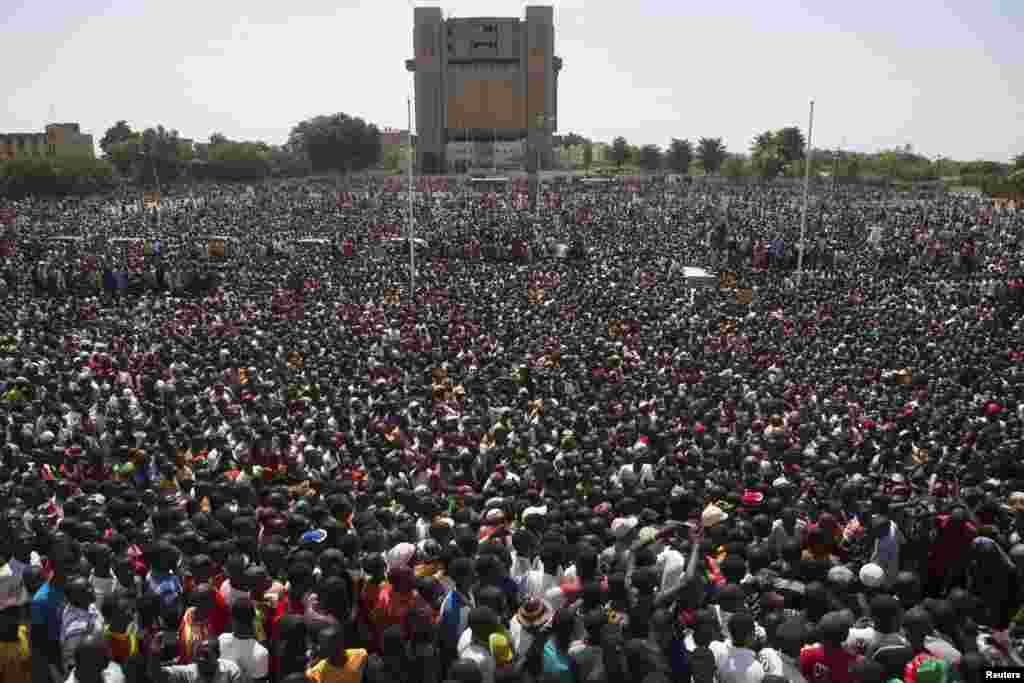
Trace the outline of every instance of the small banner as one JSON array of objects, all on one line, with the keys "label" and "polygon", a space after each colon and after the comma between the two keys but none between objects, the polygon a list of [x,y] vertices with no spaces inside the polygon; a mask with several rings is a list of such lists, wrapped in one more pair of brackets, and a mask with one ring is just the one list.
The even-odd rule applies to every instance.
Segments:
[{"label": "small banner", "polygon": [[9,225],[13,224],[17,217],[17,210],[11,207],[8,207],[0,209],[0,224]]},{"label": "small banner", "polygon": [[146,210],[157,208],[160,202],[161,196],[159,192],[145,192],[143,195],[143,205]]},{"label": "small banner", "polygon": [[225,258],[226,254],[226,241],[222,239],[211,239],[208,243],[207,253],[210,258]]},{"label": "small banner", "polygon": [[400,299],[399,292],[397,288],[392,287],[385,290],[383,300],[385,304],[393,306],[400,304]]},{"label": "small banner", "polygon": [[730,290],[735,288],[737,284],[737,278],[734,272],[728,271],[722,271],[719,276],[719,288]]},{"label": "small banner", "polygon": [[736,290],[736,300],[739,305],[749,305],[753,299],[753,290],[749,288],[745,288]]},{"label": "small banner", "polygon": [[731,319],[727,319],[720,322],[719,331],[722,336],[726,336],[735,335],[737,330],[737,324],[735,320]]},{"label": "small banner", "polygon": [[541,304],[544,300],[545,295],[544,290],[540,288],[535,287],[528,290],[528,298],[531,304],[537,305]]}]

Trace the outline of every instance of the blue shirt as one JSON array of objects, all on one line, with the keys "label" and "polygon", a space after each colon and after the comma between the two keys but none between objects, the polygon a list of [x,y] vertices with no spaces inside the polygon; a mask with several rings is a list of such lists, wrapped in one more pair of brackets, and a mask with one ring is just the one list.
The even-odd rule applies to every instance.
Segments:
[{"label": "blue shirt", "polygon": [[66,597],[62,587],[54,586],[48,581],[36,592],[31,604],[31,617],[33,626],[46,626],[48,637],[51,642],[56,643],[60,640],[63,613],[66,603]]},{"label": "blue shirt", "polygon": [[169,607],[173,605],[183,590],[180,578],[173,574],[168,574],[158,575],[151,572],[146,579],[146,585],[148,590],[156,594],[160,597],[162,603],[165,607]]},{"label": "blue shirt", "polygon": [[440,612],[439,628],[442,642],[450,646],[455,646],[467,625],[469,611],[473,606],[465,596],[457,590],[450,590],[442,604]]}]

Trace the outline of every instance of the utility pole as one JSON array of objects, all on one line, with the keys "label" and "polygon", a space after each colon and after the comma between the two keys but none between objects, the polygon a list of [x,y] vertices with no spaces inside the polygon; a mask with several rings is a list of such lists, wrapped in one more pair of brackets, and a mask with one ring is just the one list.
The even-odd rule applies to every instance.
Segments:
[{"label": "utility pole", "polygon": [[409,183],[408,187],[409,201],[409,220],[408,229],[410,268],[409,278],[410,284],[410,295],[411,301],[415,306],[415,261],[414,222],[414,181],[413,176],[414,156],[412,140],[412,100],[410,96],[407,100],[408,130],[409,156]]},{"label": "utility pole", "polygon": [[809,194],[810,172],[813,156],[813,134],[814,100],[812,99],[809,106],[809,123],[808,128],[807,151],[805,162],[805,169],[803,205],[801,220],[797,275],[796,283],[799,288],[802,279],[808,206]]}]

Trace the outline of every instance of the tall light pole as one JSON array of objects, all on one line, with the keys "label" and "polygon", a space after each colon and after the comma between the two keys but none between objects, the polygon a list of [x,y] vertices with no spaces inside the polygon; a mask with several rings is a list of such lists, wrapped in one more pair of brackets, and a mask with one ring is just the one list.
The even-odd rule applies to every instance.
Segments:
[{"label": "tall light pole", "polygon": [[[539,139],[535,145],[535,151],[537,164],[536,168],[537,182],[537,186],[535,202],[535,211],[539,214],[540,208],[541,184],[541,170],[542,166],[541,159],[541,146],[542,142]],[[548,123],[551,119],[545,114],[537,114],[535,120],[535,128],[540,129],[542,135],[546,132]]]},{"label": "tall light pole", "polygon": [[805,238],[808,209],[809,191],[810,171],[813,155],[813,148],[812,144],[813,134],[814,100],[812,99],[809,106],[809,119],[807,145],[807,152],[805,160],[805,172],[803,198],[803,207],[801,219],[797,274],[796,284],[798,288],[802,280],[803,266],[805,247]]},{"label": "tall light pole", "polygon": [[407,100],[408,132],[409,158],[408,188],[409,200],[408,229],[410,268],[410,295],[413,305],[415,305],[415,253],[414,230],[414,181],[413,177],[414,157],[412,118],[412,100],[410,96]]}]

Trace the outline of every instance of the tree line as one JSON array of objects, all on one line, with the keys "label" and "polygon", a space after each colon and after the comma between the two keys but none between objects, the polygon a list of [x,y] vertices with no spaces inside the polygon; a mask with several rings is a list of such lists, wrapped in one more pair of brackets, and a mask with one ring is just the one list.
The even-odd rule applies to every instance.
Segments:
[{"label": "tree line", "polygon": [[[340,113],[311,117],[293,126],[284,145],[272,145],[263,141],[233,140],[215,131],[202,143],[183,138],[177,130],[160,125],[138,130],[122,119],[106,130],[99,143],[101,159],[27,158],[0,163],[0,196],[83,194],[102,191],[122,181],[153,189],[185,180],[255,181],[276,177],[299,177],[312,174],[359,172],[382,163],[386,169],[395,170],[405,152],[393,146],[382,147],[379,127],[359,117]],[[806,140],[799,126],[789,126],[758,133],[742,153],[729,150],[721,137],[673,138],[665,148],[655,144],[633,145],[620,135],[604,146],[602,158],[597,159],[598,144],[575,132],[563,136],[560,144],[583,168],[611,172],[647,171],[694,175],[705,174],[770,181],[778,177],[803,177],[807,155]],[[939,179],[992,192],[1024,192],[1024,154],[1007,163],[988,161],[963,162],[944,158],[928,159],[907,146],[868,154],[837,150],[814,149],[810,171],[816,176],[828,176],[839,182],[912,182]]]},{"label": "tree line", "polygon": [[211,180],[234,181],[256,181],[274,177],[300,177],[316,173],[357,172],[376,165],[381,160],[381,137],[379,129],[361,118],[339,113],[312,117],[295,125],[283,145],[274,145],[258,140],[232,140],[217,131],[204,142],[183,138],[177,129],[160,125],[137,130],[125,120],[119,120],[106,130],[99,142],[101,157],[97,159],[31,157],[0,162],[0,196],[16,198],[28,195],[55,195],[86,194],[108,190],[125,181],[146,189],[157,189],[180,182]]},{"label": "tree line", "polygon": [[[664,172],[686,175],[718,175],[729,178],[752,178],[769,181],[779,177],[804,177],[807,153],[805,136],[799,127],[790,126],[761,132],[752,139],[747,150],[738,153],[730,151],[720,137],[702,137],[694,141],[675,138],[664,148],[655,144],[633,145],[620,135],[604,146],[606,153],[604,162],[596,162],[596,143],[575,132],[561,137],[568,157],[578,160],[583,169],[602,170]],[[1018,155],[1009,163],[986,161],[958,161],[941,157],[934,159],[915,153],[911,144],[900,148],[884,150],[874,153],[862,153],[843,150],[814,149],[811,162],[811,175],[832,177],[838,182],[857,182],[870,181],[903,183],[942,180],[952,184],[979,188],[989,192],[1024,192],[1024,154]]]}]

